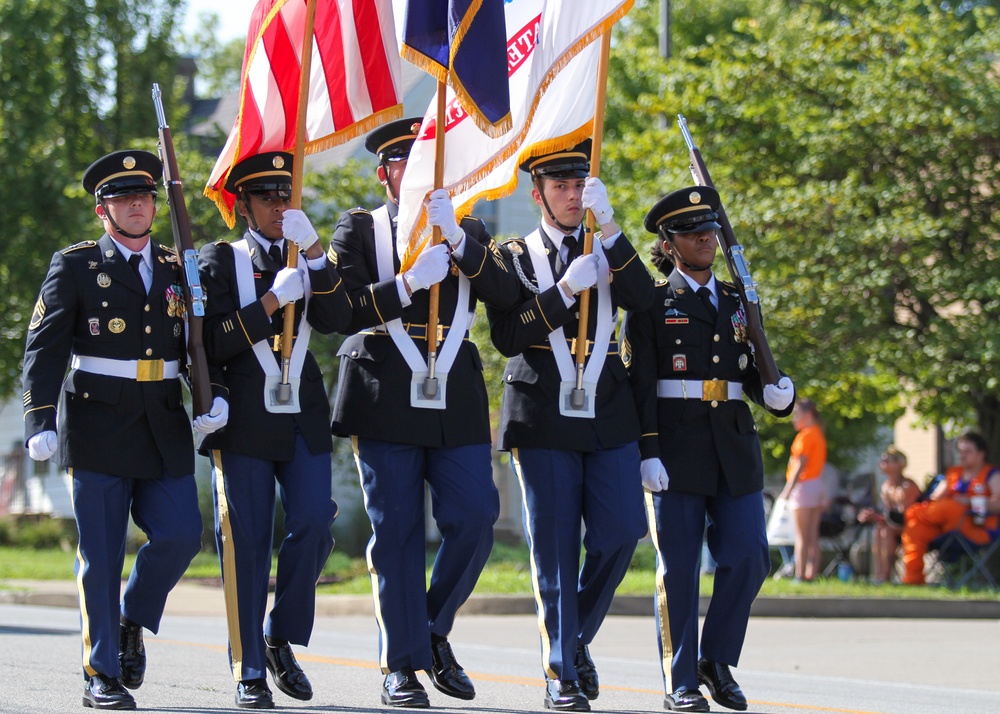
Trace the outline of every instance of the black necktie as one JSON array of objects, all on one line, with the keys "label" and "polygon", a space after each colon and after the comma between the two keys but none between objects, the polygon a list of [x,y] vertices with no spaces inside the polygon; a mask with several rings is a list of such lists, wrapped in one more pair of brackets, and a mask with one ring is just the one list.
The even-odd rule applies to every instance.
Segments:
[{"label": "black necktie", "polygon": [[280,266],[284,268],[284,261],[282,257],[282,252],[280,248],[276,243],[272,243],[268,251],[268,253],[271,259]]},{"label": "black necktie", "polygon": [[145,284],[140,271],[140,265],[142,261],[141,255],[137,253],[133,253],[128,260],[128,262],[137,278],[144,291],[145,291]]},{"label": "black necktie", "polygon": [[556,251],[555,270],[557,275],[561,275],[564,269],[573,259],[577,241],[575,235],[563,236],[562,244],[566,249],[566,259],[564,262],[561,257],[562,251],[562,247]]},{"label": "black necktie", "polygon": [[718,312],[711,300],[711,292],[707,287],[703,286],[696,291],[698,296],[701,300],[713,321],[717,320]]}]

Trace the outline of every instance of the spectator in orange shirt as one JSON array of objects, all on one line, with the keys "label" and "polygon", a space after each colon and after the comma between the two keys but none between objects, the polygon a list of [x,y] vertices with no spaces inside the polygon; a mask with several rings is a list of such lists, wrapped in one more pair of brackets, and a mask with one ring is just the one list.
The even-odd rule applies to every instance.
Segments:
[{"label": "spectator in orange shirt", "polygon": [[915,482],[902,475],[907,463],[906,456],[894,446],[890,445],[881,456],[879,467],[886,477],[880,488],[882,509],[865,508],[858,515],[859,523],[874,524],[874,537],[872,545],[872,553],[875,567],[874,582],[880,584],[888,581],[893,568],[897,549],[903,529],[904,513],[920,497],[920,488]]},{"label": "spectator in orange shirt", "polygon": [[[988,462],[987,442],[979,433],[967,432],[957,440],[958,464],[947,470],[944,477],[930,495],[928,500],[913,504],[905,513],[905,524],[902,535],[904,571],[903,584],[924,585],[923,558],[931,541],[947,532],[958,529],[970,542],[985,544],[997,529],[1000,510],[1000,470]],[[984,498],[981,509],[978,514],[972,500],[979,495]]]},{"label": "spectator in orange shirt", "polygon": [[793,424],[798,432],[791,447],[791,453],[786,473],[786,485],[780,496],[788,499],[790,508],[795,512],[796,535],[794,548],[795,580],[812,581],[820,570],[821,556],[819,544],[819,531],[821,516],[829,501],[824,483],[820,477],[826,463],[827,447],[815,403],[808,399],[798,399],[792,412]]}]

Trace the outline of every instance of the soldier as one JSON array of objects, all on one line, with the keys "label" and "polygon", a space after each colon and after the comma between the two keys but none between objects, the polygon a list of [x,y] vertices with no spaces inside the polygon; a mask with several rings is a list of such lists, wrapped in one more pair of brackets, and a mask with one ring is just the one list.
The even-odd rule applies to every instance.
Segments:
[{"label": "soldier", "polygon": [[[190,423],[183,405],[179,376],[185,367],[184,312],[177,255],[167,247],[154,245],[149,237],[155,212],[156,184],[163,170],[158,158],[147,151],[116,151],[94,162],[83,175],[83,187],[97,198],[95,211],[106,232],[98,241],[86,240],[54,254],[28,326],[23,375],[26,446],[32,459],[43,461],[57,453],[73,479],[73,508],[80,538],[76,566],[82,616],[84,707],[133,710],[137,704],[129,691],[142,685],[146,666],[142,629],[157,632],[167,596],[199,550],[202,529],[194,474],[194,454]],[[119,605],[120,588],[130,514],[149,540],[140,549]],[[215,429],[225,421],[221,416],[215,419]]]},{"label": "soldier", "polygon": [[[654,266],[668,277],[656,284],[656,300],[648,310],[629,315],[626,330],[626,358],[642,424],[641,469],[652,536],[662,576],[657,586],[658,631],[667,710],[707,713],[709,704],[699,691],[699,682],[705,683],[717,704],[743,711],[748,705],[729,668],[738,664],[751,605],[770,568],[762,498],[763,467],[756,426],[743,394],[778,417],[790,414],[795,392],[791,380],[783,376],[777,385],[763,385],[747,337],[745,311],[734,286],[716,280],[711,271],[717,245],[719,195],[712,187],[696,186],[673,192],[658,202],[645,217],[645,229],[658,235],[651,254]],[[699,565],[707,515],[709,551],[717,563],[712,600],[705,619],[699,659],[698,635]]]},{"label": "soldier", "polygon": [[[475,697],[475,687],[458,663],[448,641],[457,610],[469,597],[493,547],[493,525],[499,514],[499,496],[492,479],[491,439],[487,396],[479,353],[468,333],[478,300],[509,306],[517,295],[516,278],[508,270],[481,221],[467,217],[458,226],[449,194],[442,189],[431,193],[426,204],[430,224],[439,226],[446,242],[424,249],[410,269],[401,273],[396,231],[399,187],[421,120],[405,119],[385,125],[367,136],[365,147],[379,158],[377,174],[387,193],[386,205],[372,212],[359,209],[342,214],[328,253],[344,279],[356,309],[340,352],[341,362],[332,428],[335,435],[351,436],[373,534],[367,549],[380,638],[380,665],[385,676],[380,699],[388,706],[427,708],[430,699],[414,672],[427,669],[435,687],[446,695],[469,701]],[[421,372],[426,370],[429,288],[439,284],[441,358],[436,367],[440,388],[437,401],[422,401]],[[433,514],[442,538],[428,589],[425,580],[424,484],[429,486]]]},{"label": "soldier", "polygon": [[[329,405],[321,371],[308,346],[312,328],[326,334],[343,328],[350,320],[351,302],[333,266],[328,262],[311,223],[302,211],[290,209],[292,156],[283,152],[270,152],[246,158],[233,167],[225,188],[237,196],[237,211],[249,224],[243,240],[218,242],[201,249],[200,268],[208,300],[204,326],[206,351],[210,363],[226,385],[232,415],[227,430],[208,436],[200,448],[213,462],[216,537],[227,604],[231,669],[237,682],[236,705],[243,708],[273,708],[264,668],[270,671],[279,690],[298,700],[312,698],[311,684],[296,660],[289,643],[308,645],[314,620],[315,586],[333,546],[331,527],[338,509],[332,497],[332,439],[328,429]],[[278,397],[283,306],[295,303],[295,333],[290,369],[291,399],[284,405]],[[275,508],[275,481],[284,507],[286,537],[280,546],[273,609],[266,614]],[[303,252],[298,269],[285,267],[289,248]]]},{"label": "soldier", "polygon": [[[653,281],[614,219],[605,188],[598,178],[589,178],[590,139],[575,147],[530,159],[520,167],[533,177],[532,199],[543,211],[538,231],[502,246],[513,271],[520,277],[520,297],[513,309],[488,308],[493,344],[508,358],[498,448],[511,452],[511,464],[521,484],[542,646],[542,663],[546,680],[546,708],[586,712],[599,694],[599,679],[588,648],[606,614],[617,586],[625,574],[638,541],[645,533],[638,453],[639,420],[614,332],[618,308],[644,310],[653,296]],[[566,403],[575,384],[571,352],[578,331],[579,293],[594,286],[589,314],[584,409],[578,412]],[[585,208],[591,208],[602,232],[592,254],[582,255],[582,224]],[[586,527],[584,565],[580,571],[581,520]]]}]

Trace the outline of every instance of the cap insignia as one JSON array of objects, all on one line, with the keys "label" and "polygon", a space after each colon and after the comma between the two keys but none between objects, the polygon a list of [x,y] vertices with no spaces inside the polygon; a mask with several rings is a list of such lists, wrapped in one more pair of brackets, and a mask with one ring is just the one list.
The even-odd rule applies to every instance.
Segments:
[{"label": "cap insignia", "polygon": [[276,169],[283,169],[285,162],[283,156],[275,156],[272,161],[273,167]]},{"label": "cap insignia", "polygon": [[123,167],[128,170],[133,169],[136,165],[136,160],[131,156],[126,156],[123,160]]},{"label": "cap insignia", "polygon": [[689,194],[689,199],[692,204],[696,204],[700,203],[702,197],[699,192],[694,191]]}]

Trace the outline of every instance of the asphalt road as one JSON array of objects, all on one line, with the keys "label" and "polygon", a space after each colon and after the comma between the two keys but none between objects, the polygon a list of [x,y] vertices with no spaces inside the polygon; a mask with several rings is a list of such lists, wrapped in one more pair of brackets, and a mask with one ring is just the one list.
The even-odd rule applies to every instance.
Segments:
[{"label": "asphalt road", "polygon": [[[1000,620],[819,619],[753,618],[742,663],[734,672],[750,701],[750,712],[796,713],[819,712],[924,714],[952,712],[998,714],[1000,707]],[[0,712],[22,714],[81,711],[79,614],[70,608],[2,604],[0,608]],[[507,713],[541,711],[543,694],[536,619],[525,615],[460,615],[451,638],[457,657],[477,685],[478,697],[467,703],[440,695],[421,674],[435,709]],[[166,615],[158,635],[145,637],[149,666],[143,687],[135,693],[140,711],[200,713],[232,711],[235,686],[228,672],[224,619],[219,616]],[[296,650],[317,694],[311,702],[300,703],[274,691],[277,706],[284,711],[387,712],[378,699],[382,677],[377,667],[377,632],[372,616],[320,617],[310,647]],[[609,617],[591,649],[601,675],[601,696],[592,705],[596,712],[662,712],[662,685],[657,659],[653,617]],[[727,711],[714,704],[713,711]]]}]

